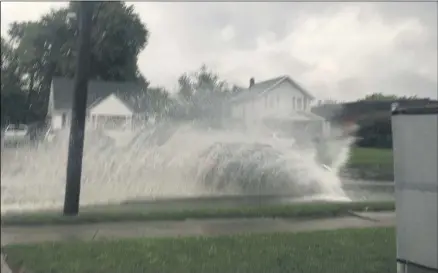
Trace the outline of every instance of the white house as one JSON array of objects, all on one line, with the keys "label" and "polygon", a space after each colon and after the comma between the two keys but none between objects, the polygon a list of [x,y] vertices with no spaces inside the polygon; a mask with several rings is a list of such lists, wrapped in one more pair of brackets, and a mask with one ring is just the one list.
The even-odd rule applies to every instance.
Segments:
[{"label": "white house", "polygon": [[[89,81],[87,101],[87,128],[115,130],[124,130],[132,128],[133,122],[143,114],[145,109],[139,105],[138,100],[126,94],[139,94],[142,90],[142,86],[134,82]],[[65,128],[69,128],[71,120],[71,114],[74,82],[72,79],[55,77],[52,81],[51,86],[48,108],[48,115],[52,130],[59,130]]]},{"label": "white house", "polygon": [[256,83],[253,77],[250,81],[249,88],[241,90],[231,100],[231,107],[230,114],[232,119],[243,121],[246,126],[250,126],[261,122],[265,124],[286,123],[296,128],[300,128],[304,129],[317,126],[322,134],[326,134],[329,129],[329,124],[321,117],[311,112],[311,104],[315,98],[311,94],[288,76],[281,76],[275,78]]}]

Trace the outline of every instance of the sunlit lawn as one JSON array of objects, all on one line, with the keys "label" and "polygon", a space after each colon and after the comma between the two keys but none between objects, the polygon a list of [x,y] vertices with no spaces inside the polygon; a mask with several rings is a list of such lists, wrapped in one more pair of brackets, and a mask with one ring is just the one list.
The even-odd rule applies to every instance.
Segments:
[{"label": "sunlit lawn", "polygon": [[372,229],[351,229],[302,233],[290,233],[259,235],[243,235],[214,237],[150,239],[125,239],[117,241],[98,241],[86,242],[50,243],[34,245],[9,246],[5,248],[9,263],[16,269],[22,265],[33,273],[138,273],[143,272],[166,273],[277,273],[293,272],[303,273],[395,273],[395,230],[391,228],[374,228]]}]

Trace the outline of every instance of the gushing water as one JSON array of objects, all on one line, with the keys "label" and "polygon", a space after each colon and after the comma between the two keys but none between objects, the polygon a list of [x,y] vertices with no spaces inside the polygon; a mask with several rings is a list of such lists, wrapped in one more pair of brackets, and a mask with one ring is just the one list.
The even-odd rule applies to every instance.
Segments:
[{"label": "gushing water", "polygon": [[[350,140],[337,141],[334,150],[328,153],[332,156],[330,168],[324,167],[318,159],[315,145],[297,145],[292,137],[280,137],[265,128],[257,128],[242,130],[210,129],[190,123],[163,122],[156,125],[149,125],[132,132],[122,133],[111,138],[102,133],[87,131],[85,141],[82,180],[81,205],[121,202],[126,200],[176,197],[190,197],[210,195],[256,195],[277,194],[288,195],[307,199],[348,200],[342,188],[338,172],[347,159]],[[61,207],[64,197],[68,139],[68,132],[60,132],[54,142],[41,144],[35,147],[7,148],[2,149],[1,185],[2,189],[1,199],[2,212]]]}]

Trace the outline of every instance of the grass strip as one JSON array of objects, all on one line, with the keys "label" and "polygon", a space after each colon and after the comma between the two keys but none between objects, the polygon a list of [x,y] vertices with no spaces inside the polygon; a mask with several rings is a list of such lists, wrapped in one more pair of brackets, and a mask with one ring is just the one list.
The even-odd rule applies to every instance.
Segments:
[{"label": "grass strip", "polygon": [[83,224],[109,222],[144,221],[160,221],[167,220],[174,221],[190,219],[252,218],[318,218],[337,217],[349,215],[351,211],[355,212],[370,211],[395,211],[395,204],[393,201],[381,201],[377,202],[341,202],[337,203],[329,202],[296,203],[288,205],[283,205],[252,207],[220,208],[203,208],[187,210],[147,211],[147,205],[142,204],[125,206],[121,205],[95,208],[84,208],[79,215],[74,217],[70,216],[64,216],[58,211],[50,211],[2,215],[1,222],[3,226],[31,226],[73,224]]}]

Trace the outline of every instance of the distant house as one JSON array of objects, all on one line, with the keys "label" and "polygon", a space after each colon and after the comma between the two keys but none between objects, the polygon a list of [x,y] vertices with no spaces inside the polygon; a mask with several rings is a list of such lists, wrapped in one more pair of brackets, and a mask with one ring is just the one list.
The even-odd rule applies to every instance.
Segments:
[{"label": "distant house", "polygon": [[[131,82],[89,81],[88,87],[87,108],[87,128],[102,129],[114,129],[121,130],[131,129],[134,122],[142,116],[146,109],[136,99],[135,94],[139,94],[144,88],[137,83]],[[52,80],[48,108],[48,117],[50,120],[51,129],[58,130],[70,127],[73,98],[74,80],[72,79],[56,77]]]},{"label": "distant house", "polygon": [[233,119],[242,121],[249,126],[253,124],[262,122],[266,124],[281,123],[306,127],[315,125],[321,129],[324,134],[329,128],[327,123],[324,118],[312,113],[310,105],[315,98],[306,90],[288,76],[281,76],[275,78],[266,80],[261,82],[257,82],[252,78],[247,89],[240,88],[236,95],[231,100],[231,105],[230,114]]}]

